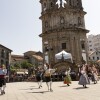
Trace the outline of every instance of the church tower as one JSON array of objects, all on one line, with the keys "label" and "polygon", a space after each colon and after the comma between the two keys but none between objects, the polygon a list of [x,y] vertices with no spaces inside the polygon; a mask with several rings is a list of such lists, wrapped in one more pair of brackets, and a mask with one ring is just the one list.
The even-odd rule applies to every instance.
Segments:
[{"label": "church tower", "polygon": [[75,63],[80,64],[81,64],[83,59],[86,60],[87,58],[87,52],[86,37],[86,33],[90,32],[85,28],[84,14],[85,16],[86,12],[83,9],[82,5],[82,1],[80,0],[40,0],[41,5],[41,9],[42,9],[40,18],[42,21],[42,33],[38,36],[42,37],[42,42],[44,57],[47,61],[48,62],[51,64],[53,63],[53,64],[57,62],[57,58],[56,60],[55,55],[63,50],[64,50],[67,52],[72,54],[72,58]]}]

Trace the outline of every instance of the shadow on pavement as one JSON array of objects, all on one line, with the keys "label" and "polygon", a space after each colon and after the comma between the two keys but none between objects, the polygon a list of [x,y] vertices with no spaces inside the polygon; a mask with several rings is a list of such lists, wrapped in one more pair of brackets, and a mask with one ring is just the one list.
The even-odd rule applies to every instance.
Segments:
[{"label": "shadow on pavement", "polygon": [[64,85],[62,86],[58,86],[61,87],[70,87],[68,85]]},{"label": "shadow on pavement", "polygon": [[51,92],[49,91],[40,91],[36,92],[26,92],[29,93],[42,93],[42,94],[47,92]]},{"label": "shadow on pavement", "polygon": [[19,89],[22,90],[30,90],[37,89],[41,89],[39,88],[28,88],[26,89]]},{"label": "shadow on pavement", "polygon": [[29,86],[32,87],[36,87],[34,86]]},{"label": "shadow on pavement", "polygon": [[90,87],[85,88],[83,87],[79,87],[75,88],[72,88],[77,90],[82,89],[86,89]]}]

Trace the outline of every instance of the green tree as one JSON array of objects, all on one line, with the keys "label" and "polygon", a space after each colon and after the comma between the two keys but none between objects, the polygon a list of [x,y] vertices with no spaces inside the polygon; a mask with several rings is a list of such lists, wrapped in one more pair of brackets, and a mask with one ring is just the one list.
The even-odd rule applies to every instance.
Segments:
[{"label": "green tree", "polygon": [[10,66],[10,74],[12,74],[16,73],[17,70],[16,70],[14,66]]},{"label": "green tree", "polygon": [[33,67],[35,66],[33,65],[27,61],[25,61],[21,63],[21,68],[26,69]]},{"label": "green tree", "polygon": [[20,69],[20,64],[19,63],[15,63],[14,66],[15,69]]}]

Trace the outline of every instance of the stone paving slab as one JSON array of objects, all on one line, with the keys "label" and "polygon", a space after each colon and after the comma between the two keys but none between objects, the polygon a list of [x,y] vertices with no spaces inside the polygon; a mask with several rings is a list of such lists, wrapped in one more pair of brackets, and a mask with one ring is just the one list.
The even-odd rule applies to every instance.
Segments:
[{"label": "stone paving slab", "polygon": [[7,83],[6,92],[6,94],[2,95],[0,95],[0,100],[100,100],[100,81],[96,84],[91,83],[89,86],[88,84],[88,88],[83,88],[80,84],[79,86],[77,81],[75,81],[69,86],[68,86],[64,84],[62,83],[64,82],[53,82],[52,86],[53,88],[53,92],[48,91],[47,87],[45,82],[43,82],[43,86],[40,90],[38,87],[38,84],[35,82],[19,82]]}]

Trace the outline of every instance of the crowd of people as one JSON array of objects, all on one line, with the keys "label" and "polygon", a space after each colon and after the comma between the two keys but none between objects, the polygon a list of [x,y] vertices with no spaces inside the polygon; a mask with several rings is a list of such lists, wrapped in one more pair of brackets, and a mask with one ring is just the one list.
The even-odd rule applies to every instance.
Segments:
[{"label": "crowd of people", "polygon": [[90,84],[90,81],[91,79],[94,84],[97,84],[98,79],[99,80],[97,68],[93,65],[92,66],[86,65],[82,65],[79,70],[80,80],[79,78],[79,83],[81,86],[82,84],[84,88],[87,88],[87,86],[85,85]]},{"label": "crowd of people", "polygon": [[[99,80],[98,75],[98,71],[96,67],[95,66],[95,65],[90,66],[85,64],[84,64],[80,66],[78,72],[79,81],[78,84],[83,86],[83,88],[87,88],[87,84],[90,84],[90,80],[91,81],[95,84],[97,84],[98,80]],[[36,80],[38,84],[38,88],[42,88],[42,83],[44,78],[49,92],[50,90],[51,92],[53,91],[52,86],[52,78],[53,78],[52,76],[55,72],[56,74],[57,69],[50,68],[52,67],[47,63],[45,63],[43,67],[37,67],[35,70],[35,74]],[[7,73],[7,70],[5,66],[0,66],[0,91],[1,95],[5,94],[5,92],[6,82],[5,77]],[[70,86],[71,82],[72,84],[71,73],[71,68],[69,67],[67,68],[66,69],[63,76],[63,83],[67,85],[68,86]]]},{"label": "crowd of people", "polygon": [[[98,76],[98,72],[96,67],[93,65],[91,66],[83,64],[83,66],[82,64],[79,68],[78,74],[79,80],[78,84],[83,86],[83,88],[87,88],[87,84],[91,84],[90,83],[91,80],[94,84],[98,84],[97,83],[99,79]],[[49,64],[46,63],[44,66],[44,70],[40,68],[38,68],[36,75],[36,79],[38,83],[40,89],[42,87],[42,83],[44,77],[45,79],[45,81],[47,85],[48,89],[48,90],[53,91],[52,86],[52,74],[55,73],[56,69],[51,69]],[[71,82],[72,84],[71,74],[70,76],[71,70],[70,66],[69,68],[67,68],[64,75],[63,74],[64,79],[63,77],[63,83],[66,84],[68,85],[66,86],[70,86]]]}]

